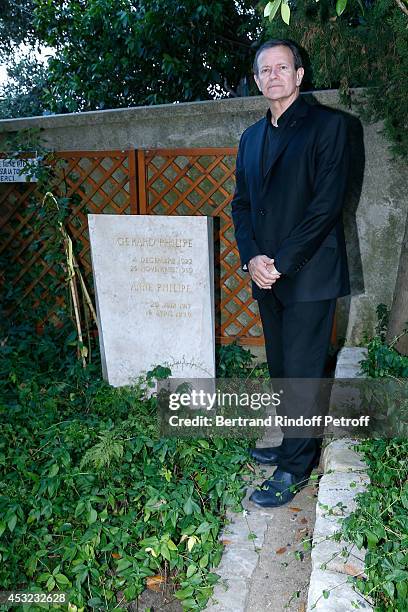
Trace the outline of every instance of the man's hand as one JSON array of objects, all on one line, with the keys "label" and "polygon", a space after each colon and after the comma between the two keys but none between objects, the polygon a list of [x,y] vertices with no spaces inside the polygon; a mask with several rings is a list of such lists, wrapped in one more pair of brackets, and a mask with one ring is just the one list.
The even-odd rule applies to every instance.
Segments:
[{"label": "man's hand", "polygon": [[259,255],[252,258],[248,263],[248,270],[252,279],[259,288],[264,289],[271,289],[273,284],[280,278],[281,274],[276,269],[274,265],[274,260],[265,255]]}]

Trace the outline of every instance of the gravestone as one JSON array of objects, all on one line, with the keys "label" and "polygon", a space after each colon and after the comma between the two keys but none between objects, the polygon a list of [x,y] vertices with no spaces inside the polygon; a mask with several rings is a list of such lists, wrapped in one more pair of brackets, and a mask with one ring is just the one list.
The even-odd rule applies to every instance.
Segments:
[{"label": "gravestone", "polygon": [[157,365],[167,365],[175,378],[211,378],[215,376],[213,253],[212,219],[204,216],[180,216],[110,215],[88,215],[92,261],[99,326],[99,335],[104,379],[114,386],[132,384],[142,372],[150,370]]}]

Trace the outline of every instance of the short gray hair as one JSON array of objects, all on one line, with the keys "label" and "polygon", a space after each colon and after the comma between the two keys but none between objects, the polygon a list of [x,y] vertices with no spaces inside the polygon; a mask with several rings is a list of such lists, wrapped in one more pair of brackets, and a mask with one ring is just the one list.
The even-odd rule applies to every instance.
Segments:
[{"label": "short gray hair", "polygon": [[303,67],[303,63],[301,55],[299,49],[295,43],[289,40],[285,39],[272,39],[267,41],[260,46],[256,53],[253,65],[253,71],[255,75],[258,75],[259,70],[258,67],[258,59],[260,55],[264,50],[278,46],[284,46],[290,49],[292,53],[294,60],[294,65],[296,70],[301,67]]}]

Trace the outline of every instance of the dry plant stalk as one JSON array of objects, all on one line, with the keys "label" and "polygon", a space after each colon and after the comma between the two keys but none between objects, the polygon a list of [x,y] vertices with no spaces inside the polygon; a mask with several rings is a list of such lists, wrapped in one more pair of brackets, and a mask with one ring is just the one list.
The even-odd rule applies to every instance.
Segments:
[{"label": "dry plant stalk", "polygon": [[[77,277],[78,277],[86,304],[99,331],[99,325],[96,313],[84,280],[73,252],[73,245],[72,240],[63,224],[60,220],[57,227],[63,238],[64,249],[66,258],[67,272],[67,279],[69,286],[73,305],[76,327],[78,336],[78,340],[81,346],[79,352],[82,362],[83,367],[86,368],[86,358],[88,354],[88,350],[83,343],[83,337],[80,314],[80,304],[77,287]],[[49,198],[57,209],[59,208],[57,200],[51,192],[47,192],[42,201],[43,206]]]}]

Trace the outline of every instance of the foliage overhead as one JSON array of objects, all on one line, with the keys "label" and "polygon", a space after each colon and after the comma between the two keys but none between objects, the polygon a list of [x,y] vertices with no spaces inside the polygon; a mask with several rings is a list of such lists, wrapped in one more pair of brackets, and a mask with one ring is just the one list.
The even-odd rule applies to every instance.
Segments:
[{"label": "foliage overhead", "polygon": [[44,110],[44,106],[41,100],[42,92],[46,89],[48,76],[46,66],[29,53],[23,57],[16,63],[10,63],[8,67],[8,75],[9,79],[1,89],[0,104],[0,117],[5,118],[35,116],[43,114]]},{"label": "foliage overhead", "polygon": [[34,19],[37,35],[42,42],[56,49],[56,56],[50,60],[50,82],[44,96],[45,106],[55,112],[90,110],[213,98],[214,94],[226,95],[227,91],[236,91],[249,69],[252,55],[250,32],[256,33],[262,17],[254,11],[249,0],[234,2],[230,0],[205,1],[185,0],[178,2],[171,0],[91,0],[85,3],[78,0],[69,0],[63,3],[36,0]]},{"label": "foliage overhead", "polygon": [[32,15],[35,4],[35,0],[5,0],[1,2],[0,19],[0,61],[5,61],[7,55],[11,53],[14,47],[24,43],[34,44],[36,39],[33,24]]}]

